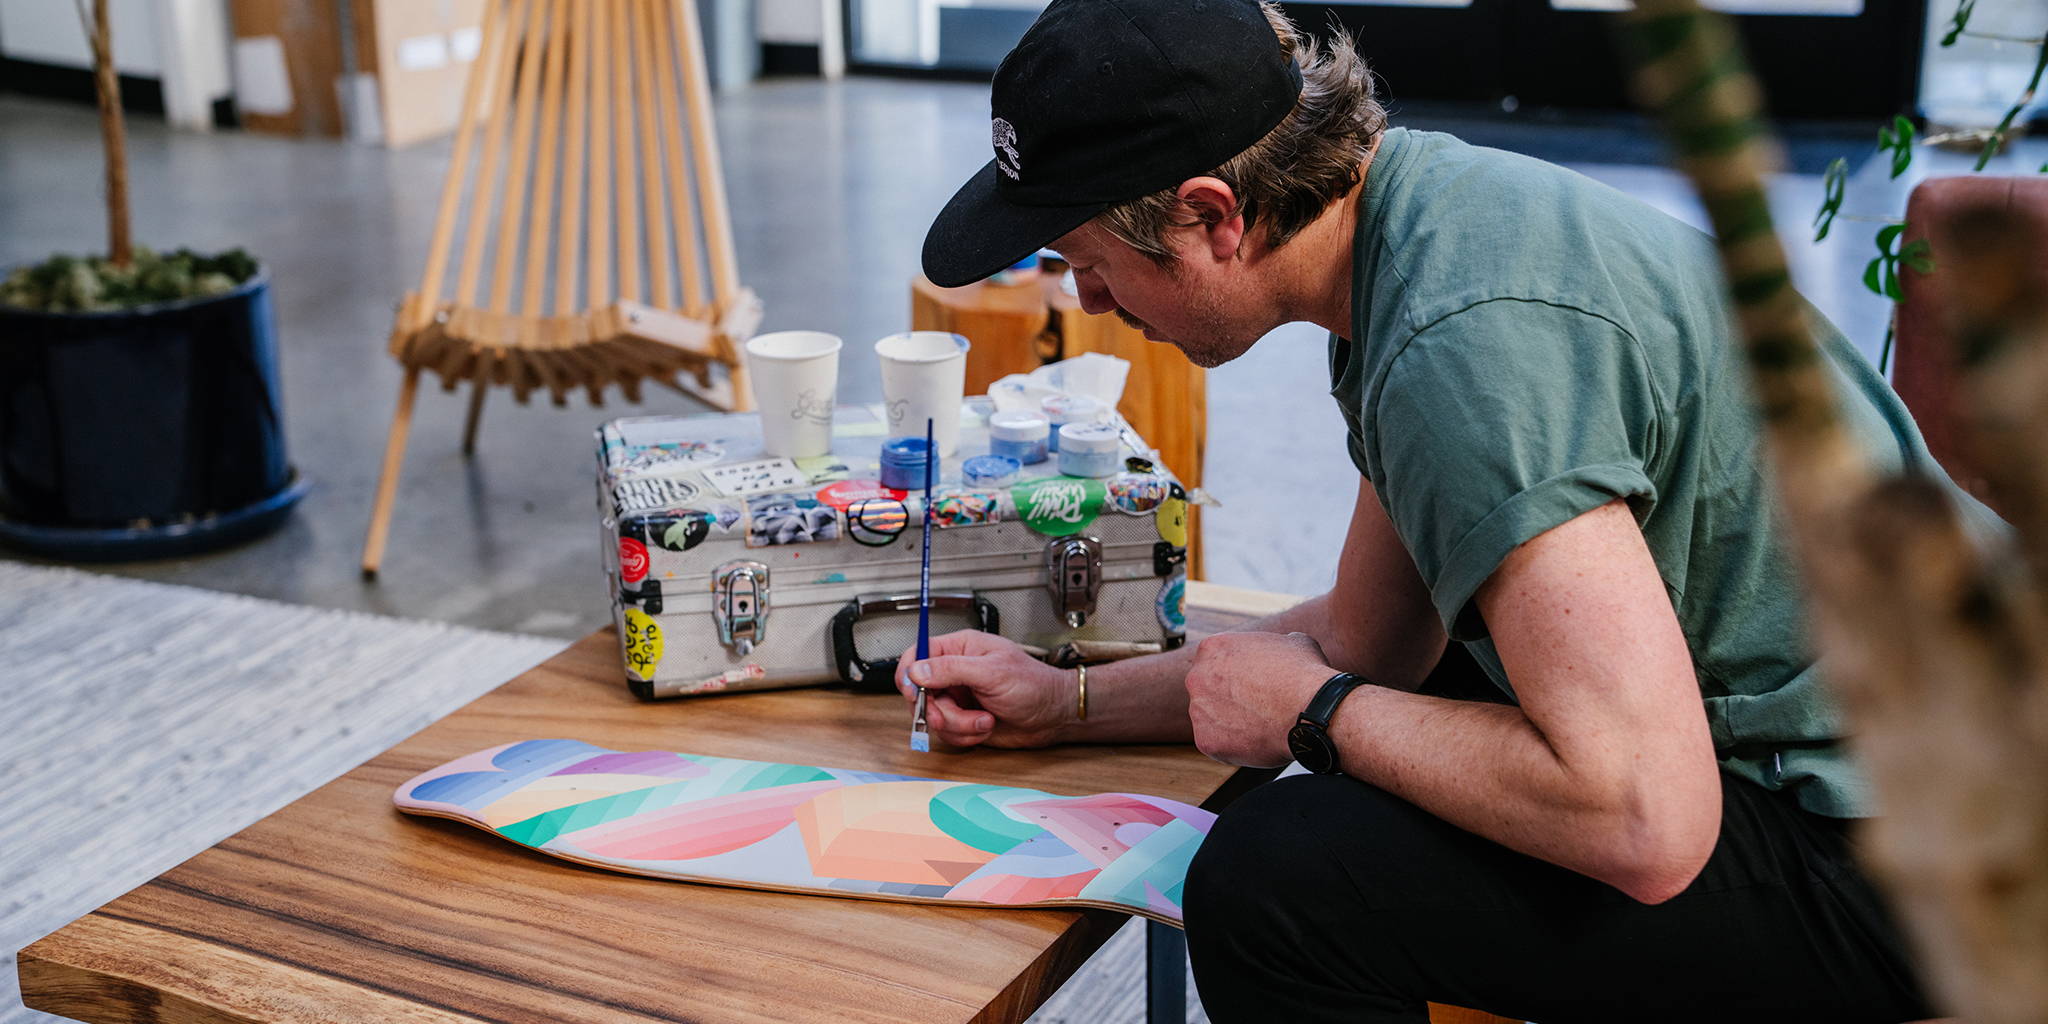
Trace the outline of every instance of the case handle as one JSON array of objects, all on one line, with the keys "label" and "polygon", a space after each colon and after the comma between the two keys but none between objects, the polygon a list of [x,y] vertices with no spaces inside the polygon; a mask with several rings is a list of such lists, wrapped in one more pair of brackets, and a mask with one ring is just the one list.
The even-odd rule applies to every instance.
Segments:
[{"label": "case handle", "polygon": [[[891,692],[898,658],[867,660],[860,657],[855,647],[854,628],[856,623],[879,614],[917,612],[919,605],[919,595],[912,593],[899,595],[862,595],[851,600],[834,615],[831,626],[834,657],[841,679],[854,688],[878,692]],[[1000,617],[996,606],[986,598],[972,591],[940,591],[931,593],[931,607],[935,609],[968,610],[974,614],[977,629],[990,633],[1000,633]]]}]

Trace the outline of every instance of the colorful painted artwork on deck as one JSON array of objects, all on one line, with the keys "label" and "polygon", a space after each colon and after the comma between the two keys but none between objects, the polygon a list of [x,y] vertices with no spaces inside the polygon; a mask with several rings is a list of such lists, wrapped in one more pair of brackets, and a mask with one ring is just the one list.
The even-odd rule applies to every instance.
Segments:
[{"label": "colorful painted artwork on deck", "polygon": [[574,740],[543,738],[493,747],[428,771],[400,786],[393,798],[401,811],[461,820],[556,857],[637,874],[754,888],[905,901],[1009,906],[1106,907],[1180,925],[1185,870],[1216,816],[1171,799],[1120,793],[1062,797],[1034,790],[848,770],[661,752],[617,752]]}]

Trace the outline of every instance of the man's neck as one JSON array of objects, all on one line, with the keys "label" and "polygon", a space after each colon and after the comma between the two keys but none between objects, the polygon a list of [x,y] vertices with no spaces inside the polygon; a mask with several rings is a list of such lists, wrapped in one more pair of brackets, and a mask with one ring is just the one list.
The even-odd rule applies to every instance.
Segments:
[{"label": "man's neck", "polygon": [[1274,253],[1275,290],[1289,321],[1308,321],[1340,336],[1352,334],[1352,278],[1358,206],[1363,201],[1366,179],[1379,144],[1377,138],[1360,165],[1358,182]]}]

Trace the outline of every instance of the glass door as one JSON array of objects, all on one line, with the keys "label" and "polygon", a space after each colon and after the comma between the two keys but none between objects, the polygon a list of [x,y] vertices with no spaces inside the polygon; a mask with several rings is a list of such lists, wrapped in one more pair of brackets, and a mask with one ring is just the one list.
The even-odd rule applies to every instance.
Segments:
[{"label": "glass door", "polygon": [[[1360,38],[1361,47],[1395,100],[1491,100],[1509,108],[1543,106],[1594,110],[1632,108],[1615,39],[1612,12],[1628,8],[1628,0],[1427,0],[1428,6],[1388,2],[1285,3],[1303,27],[1317,28],[1335,20]],[[1927,0],[1707,0],[1707,6],[1733,14],[1773,114],[1784,119],[1872,119],[1910,110],[1917,82]]]}]

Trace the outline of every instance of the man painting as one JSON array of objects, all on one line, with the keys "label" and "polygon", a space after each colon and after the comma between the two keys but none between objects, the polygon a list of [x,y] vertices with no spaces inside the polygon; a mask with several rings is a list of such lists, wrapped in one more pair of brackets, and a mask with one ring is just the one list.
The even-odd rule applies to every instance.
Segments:
[{"label": "man painting", "polygon": [[[1223,814],[1191,870],[1184,907],[1201,998],[1213,1020],[1421,1021],[1427,999],[1547,1021],[1908,1020],[1930,1013],[1894,924],[1849,855],[1847,823],[1874,810],[1815,670],[1712,246],[1698,231],[1568,170],[1435,134],[1387,127],[1365,66],[1346,39],[1318,43],[1252,0],[1055,0],[996,73],[997,157],[947,205],[928,235],[923,265],[938,285],[967,284],[1049,243],[1070,261],[1084,309],[1112,313],[1206,367],[1232,360],[1277,325],[1303,319],[1330,330],[1330,382],[1362,480],[1332,590],[1258,625],[1181,650],[1092,669],[1086,685],[996,637],[964,632],[935,640],[929,661],[901,660],[900,687],[928,686],[932,732],[956,746],[1191,739],[1213,758],[1251,766],[1299,760],[1314,773],[1262,786]],[[1814,313],[1848,423],[1878,462],[1938,474],[1903,406],[1847,342]],[[1498,685],[1497,700],[1458,700],[1414,692],[1453,641]]]}]

